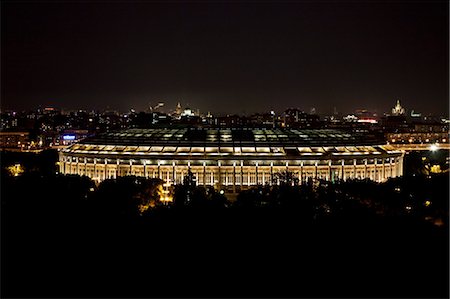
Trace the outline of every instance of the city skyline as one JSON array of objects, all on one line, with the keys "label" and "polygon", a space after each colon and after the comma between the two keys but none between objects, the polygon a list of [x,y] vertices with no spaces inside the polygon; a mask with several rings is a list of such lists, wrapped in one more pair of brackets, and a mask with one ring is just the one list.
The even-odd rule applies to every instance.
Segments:
[{"label": "city skyline", "polygon": [[39,4],[6,2],[2,6],[3,60],[2,76],[3,82],[2,109],[25,110],[40,106],[53,106],[68,109],[103,109],[108,106],[115,110],[146,110],[149,105],[163,100],[169,108],[180,102],[205,112],[210,111],[221,114],[241,114],[297,107],[307,112],[313,107],[321,114],[331,113],[335,106],[341,113],[349,113],[362,108],[380,113],[389,112],[396,100],[400,99],[403,106],[425,114],[448,114],[448,4],[443,2],[421,3],[285,3],[278,5],[267,3],[252,4],[248,3],[151,3],[115,4],[89,3]]},{"label": "city skyline", "polygon": [[108,106],[101,108],[94,109],[81,107],[69,109],[64,107],[39,105],[39,106],[21,110],[13,109],[0,109],[1,113],[10,113],[14,112],[27,113],[31,113],[34,111],[44,110],[59,111],[62,113],[71,113],[80,111],[100,113],[114,112],[123,114],[132,113],[147,113],[158,112],[169,115],[176,114],[178,109],[182,109],[181,112],[190,110],[193,116],[205,116],[209,115],[213,116],[248,116],[271,113],[273,112],[277,115],[282,115],[292,109],[300,111],[307,114],[318,115],[325,117],[330,116],[338,116],[343,118],[362,113],[367,116],[378,117],[382,117],[392,115],[396,115],[395,110],[399,104],[402,111],[402,115],[414,117],[441,117],[448,118],[449,112],[444,110],[437,114],[427,113],[423,113],[411,107],[405,107],[401,105],[401,101],[397,100],[396,104],[391,106],[391,108],[384,111],[377,109],[369,109],[362,107],[349,111],[343,111],[335,106],[330,109],[323,110],[319,110],[315,107],[303,109],[298,106],[272,108],[268,110],[257,110],[226,113],[222,113],[212,110],[205,111],[197,108],[197,106],[188,104],[184,105],[179,102],[175,105],[169,107],[165,102],[151,103],[145,108],[141,109],[136,109],[132,107],[121,109],[116,109]]}]

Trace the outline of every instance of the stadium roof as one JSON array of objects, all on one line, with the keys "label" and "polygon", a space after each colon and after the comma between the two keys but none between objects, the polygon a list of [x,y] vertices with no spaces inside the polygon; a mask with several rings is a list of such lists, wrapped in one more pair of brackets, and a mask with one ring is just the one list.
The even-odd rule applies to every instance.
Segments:
[{"label": "stadium roof", "polygon": [[335,130],[322,129],[318,130],[274,129],[232,128],[219,128],[215,129],[207,128],[160,128],[156,129],[131,129],[119,131],[103,133],[96,136],[87,138],[81,141],[82,144],[113,145],[158,146],[183,146],[187,147],[196,146],[212,146],[216,147],[233,146],[248,146],[252,147],[271,146],[279,146],[283,147],[290,146],[319,146],[378,145],[385,143],[383,139],[379,138],[372,134],[362,133],[352,133]]}]

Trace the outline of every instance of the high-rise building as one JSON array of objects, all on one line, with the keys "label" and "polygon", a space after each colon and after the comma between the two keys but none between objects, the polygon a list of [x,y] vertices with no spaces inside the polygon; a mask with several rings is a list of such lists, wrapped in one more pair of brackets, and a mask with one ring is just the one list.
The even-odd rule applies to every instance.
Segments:
[{"label": "high-rise building", "polygon": [[392,115],[396,115],[394,116],[400,115],[404,115],[405,113],[405,109],[401,106],[400,101],[401,100],[397,100],[396,106],[393,108],[392,109]]}]

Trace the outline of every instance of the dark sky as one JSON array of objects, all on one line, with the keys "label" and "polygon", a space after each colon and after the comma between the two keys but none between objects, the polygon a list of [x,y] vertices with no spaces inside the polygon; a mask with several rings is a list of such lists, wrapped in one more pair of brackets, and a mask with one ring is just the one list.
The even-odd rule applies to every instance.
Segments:
[{"label": "dark sky", "polygon": [[404,107],[426,113],[448,114],[448,2],[392,2],[360,2],[213,3],[157,3],[153,2],[121,3],[25,3],[2,2],[2,109],[26,109],[50,105],[63,108],[105,109],[107,105],[113,109],[127,110],[131,107],[141,111],[151,103],[162,101],[173,107],[177,101],[205,111],[224,113],[262,112],[271,109],[280,111],[288,107],[297,107],[307,111],[314,106],[319,113],[329,113],[335,105],[339,111],[347,113],[359,108],[365,108],[382,113],[390,109],[400,98]]}]

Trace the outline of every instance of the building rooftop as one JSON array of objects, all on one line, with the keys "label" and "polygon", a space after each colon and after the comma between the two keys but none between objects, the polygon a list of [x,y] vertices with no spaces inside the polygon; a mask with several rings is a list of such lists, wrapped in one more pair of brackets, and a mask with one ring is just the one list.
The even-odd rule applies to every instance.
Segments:
[{"label": "building rooftop", "polygon": [[306,130],[284,129],[259,129],[233,128],[227,129],[219,128],[215,129],[207,128],[179,128],[173,129],[169,128],[157,129],[131,129],[120,131],[104,133],[82,140],[83,144],[121,145],[152,146],[164,146],[168,145],[179,146],[232,146],[242,144],[249,146],[285,146],[289,145],[302,146],[314,146],[318,145],[322,146],[333,145],[365,145],[382,144],[385,142],[374,135],[362,133],[351,133],[335,130]]},{"label": "building rooftop", "polygon": [[132,129],[114,132],[103,133],[93,137],[89,137],[63,150],[64,153],[133,156],[216,156],[221,157],[230,156],[265,156],[269,157],[280,156],[294,157],[303,156],[308,157],[371,154],[379,154],[393,151],[383,140],[371,134],[357,133],[351,133],[334,130],[311,130],[277,129],[268,130],[256,129],[232,129],[190,128],[175,129],[167,128],[165,129]]}]

